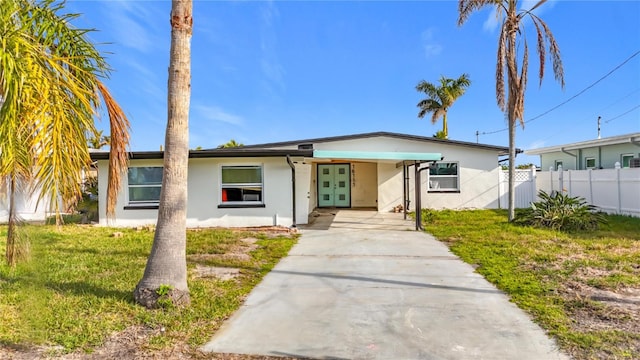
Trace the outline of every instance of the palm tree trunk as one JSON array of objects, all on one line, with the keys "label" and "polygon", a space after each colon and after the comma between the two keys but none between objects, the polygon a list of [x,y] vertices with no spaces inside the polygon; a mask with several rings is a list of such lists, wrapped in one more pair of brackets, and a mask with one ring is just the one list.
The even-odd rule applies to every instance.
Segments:
[{"label": "palm tree trunk", "polygon": [[[512,222],[515,218],[515,174],[516,144],[515,139],[516,131],[518,96],[520,96],[517,63],[516,48],[517,28],[509,27],[508,32],[506,55],[507,60],[508,92],[507,106],[509,135],[509,146],[508,189],[509,193],[508,198],[508,220]],[[509,12],[508,19],[515,19],[517,16],[516,1],[509,1]]]},{"label": "palm tree trunk", "polygon": [[168,116],[165,143],[163,178],[156,231],[152,248],[143,277],[134,291],[134,296],[137,302],[146,307],[153,308],[158,306],[158,289],[166,285],[170,288],[168,297],[174,305],[187,305],[190,301],[187,283],[186,252],[187,173],[188,169],[188,120],[190,100],[190,43],[192,31],[192,0],[173,0],[171,15],[171,46],[168,91]]},{"label": "palm tree trunk", "polygon": [[515,142],[516,130],[516,119],[514,118],[511,110],[509,110],[509,150],[508,185],[508,220],[512,222],[515,218],[515,170],[516,148]]},{"label": "palm tree trunk", "polygon": [[447,116],[446,111],[443,115],[443,130],[444,138],[447,139],[448,139],[448,129]]},{"label": "palm tree trunk", "polygon": [[16,254],[16,225],[17,219],[16,215],[15,202],[15,193],[16,183],[14,174],[9,174],[9,206],[8,223],[6,249],[6,260],[7,264],[11,267],[15,266],[17,261]]}]

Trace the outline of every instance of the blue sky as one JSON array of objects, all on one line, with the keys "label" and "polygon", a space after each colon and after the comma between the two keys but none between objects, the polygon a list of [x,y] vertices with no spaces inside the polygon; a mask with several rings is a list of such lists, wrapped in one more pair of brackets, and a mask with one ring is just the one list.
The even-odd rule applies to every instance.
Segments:
[{"label": "blue sky", "polygon": [[[231,139],[248,144],[377,131],[386,131],[429,136],[441,129],[441,121],[432,126],[429,119],[417,119],[417,103],[423,96],[414,89],[421,79],[434,82],[442,75],[453,78],[468,72],[473,84],[449,111],[449,139],[475,142],[478,130],[480,143],[507,146],[508,132],[487,133],[506,129],[506,122],[495,101],[495,68],[498,31],[494,17],[489,9],[475,14],[461,27],[457,27],[457,1],[194,1],[194,30],[192,42],[192,90],[190,120],[190,146],[215,147]],[[107,83],[132,123],[132,150],[157,150],[164,141],[168,61],[170,40],[169,1],[72,1],[67,2],[67,10],[83,14],[73,22],[77,27],[98,29],[90,35],[107,57],[114,73]],[[530,54],[529,78],[525,106],[525,119],[532,119],[584,90],[640,50],[640,1],[557,1],[547,2],[537,13],[549,26],[559,45],[564,66],[566,85],[564,89],[554,80],[551,67],[547,65],[544,82],[539,87],[537,55]],[[640,55],[636,55],[606,78],[566,104],[518,129],[516,140],[518,148],[528,149],[597,138],[597,117],[602,116],[602,137],[640,132]],[[524,29],[532,52],[535,46],[535,30],[530,25]],[[519,155],[518,163],[539,162],[538,158]],[[100,126],[109,129],[104,120]]]}]

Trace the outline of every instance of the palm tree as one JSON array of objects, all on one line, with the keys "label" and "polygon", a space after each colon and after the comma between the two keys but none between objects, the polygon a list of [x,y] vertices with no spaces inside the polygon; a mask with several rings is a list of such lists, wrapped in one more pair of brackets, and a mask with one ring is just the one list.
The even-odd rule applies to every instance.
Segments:
[{"label": "palm tree", "polygon": [[[502,21],[498,41],[496,75],[496,96],[498,105],[501,110],[506,112],[509,130],[509,222],[515,218],[515,159],[516,155],[515,138],[516,120],[524,127],[524,103],[527,80],[528,58],[528,47],[524,29],[524,18],[530,18],[536,30],[537,38],[537,50],[539,61],[539,80],[541,86],[545,68],[545,59],[547,48],[552,62],[555,79],[564,87],[563,68],[559,48],[548,25],[532,12],[546,2],[546,0],[540,0],[527,10],[519,9],[519,0],[459,0],[459,12],[458,25],[461,26],[473,12],[482,8],[494,6],[498,16]],[[519,35],[524,43],[520,71],[518,71],[518,39]],[[508,94],[505,99],[505,73],[507,77]]]},{"label": "palm tree", "polygon": [[94,134],[90,134],[88,137],[87,144],[90,149],[100,149],[110,144],[110,136],[106,135],[103,135],[103,131],[101,130],[99,131],[98,131]]},{"label": "palm tree", "polygon": [[80,196],[82,170],[91,164],[86,135],[97,133],[93,119],[103,105],[109,114],[111,134],[111,148],[107,212],[113,214],[121,177],[127,166],[128,119],[102,82],[109,74],[109,69],[104,59],[86,36],[91,30],[73,28],[70,24],[77,14],[62,15],[64,4],[48,0],[37,3],[31,0],[1,0],[0,5],[0,94],[0,179],[9,185],[9,224],[6,254],[7,262],[12,266],[16,264],[15,233],[16,222],[14,197],[18,184],[29,184],[31,189],[39,189],[40,200],[50,203],[59,222],[62,208],[60,200],[72,201]]},{"label": "palm tree", "polygon": [[244,146],[244,144],[236,142],[234,139],[231,139],[231,140],[224,144],[219,145],[217,148],[233,148],[240,147]]},{"label": "palm tree", "polygon": [[[158,215],[157,225],[151,252],[146,265],[143,277],[135,288],[134,297],[139,304],[149,308],[157,307],[160,296],[165,296],[175,305],[185,305],[190,303],[189,290],[187,284],[186,249],[187,176],[189,151],[188,130],[191,70],[190,61],[190,44],[192,33],[192,0],[173,0],[170,20],[171,24],[171,45],[168,88],[168,114],[165,145],[163,176]],[[158,290],[165,288],[166,292]]]},{"label": "palm tree", "polygon": [[439,85],[427,82],[423,80],[416,86],[416,90],[424,93],[428,96],[417,104],[420,109],[417,117],[422,118],[428,113],[432,113],[431,124],[435,124],[440,117],[442,117],[443,123],[443,130],[435,136],[446,139],[448,138],[448,131],[447,114],[448,110],[458,98],[466,92],[466,88],[470,86],[471,82],[467,74],[462,74],[458,79],[452,79],[441,76]]}]

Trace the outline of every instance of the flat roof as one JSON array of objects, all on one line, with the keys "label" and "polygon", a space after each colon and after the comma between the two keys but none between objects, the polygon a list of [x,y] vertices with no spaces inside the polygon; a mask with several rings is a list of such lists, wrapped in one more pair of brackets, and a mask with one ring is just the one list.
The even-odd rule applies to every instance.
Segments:
[{"label": "flat roof", "polygon": [[632,133],[598,139],[551,146],[527,150],[526,149],[525,154],[530,155],[538,155],[546,153],[557,152],[564,150],[573,150],[609,145],[614,145],[632,143],[640,144],[640,133]]}]

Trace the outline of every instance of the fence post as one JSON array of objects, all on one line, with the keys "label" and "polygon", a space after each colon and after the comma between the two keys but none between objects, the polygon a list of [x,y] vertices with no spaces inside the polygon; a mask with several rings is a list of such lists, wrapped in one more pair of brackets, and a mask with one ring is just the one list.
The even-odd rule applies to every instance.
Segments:
[{"label": "fence post", "polygon": [[558,191],[562,194],[564,190],[564,186],[563,181],[564,174],[563,170],[562,165],[559,165],[558,167],[559,183],[559,187]]},{"label": "fence post", "polygon": [[569,170],[567,171],[568,175],[568,186],[567,184],[568,194],[570,196],[572,196],[572,170]]},{"label": "fence post", "polygon": [[553,193],[553,175],[554,167],[552,166],[549,167],[550,184],[550,188],[549,195],[552,191]]},{"label": "fence post", "polygon": [[593,205],[594,204],[593,197],[593,193],[592,174],[592,169],[588,169],[588,174],[589,190],[589,194],[590,198],[589,199],[589,203]]},{"label": "fence post", "polygon": [[617,190],[618,200],[617,214],[622,214],[622,201],[621,186],[620,173],[620,169],[621,167],[619,162],[615,162],[616,178]]},{"label": "fence post", "polygon": [[532,193],[532,202],[535,202],[537,199],[537,180],[536,182],[537,176],[537,170],[535,166],[536,165],[532,165],[530,170],[531,174],[530,178],[532,182],[532,187],[531,185]]}]

